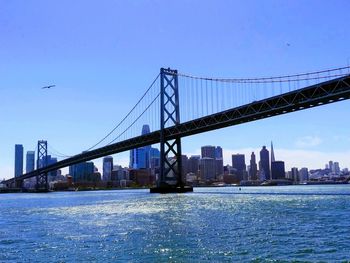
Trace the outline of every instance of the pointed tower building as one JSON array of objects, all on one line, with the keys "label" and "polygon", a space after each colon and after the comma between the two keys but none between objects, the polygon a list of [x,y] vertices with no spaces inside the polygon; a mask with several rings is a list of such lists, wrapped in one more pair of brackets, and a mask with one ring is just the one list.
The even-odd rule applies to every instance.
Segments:
[{"label": "pointed tower building", "polygon": [[283,161],[276,161],[275,158],[273,144],[271,140],[271,176],[272,180],[285,179],[285,165]]}]

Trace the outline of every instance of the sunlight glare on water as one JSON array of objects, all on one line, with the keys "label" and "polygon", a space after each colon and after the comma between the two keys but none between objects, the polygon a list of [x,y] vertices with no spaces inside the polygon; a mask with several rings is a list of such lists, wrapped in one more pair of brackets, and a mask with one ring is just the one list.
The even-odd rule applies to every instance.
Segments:
[{"label": "sunlight glare on water", "polygon": [[0,194],[0,262],[48,262],[86,262],[90,261],[101,262],[131,261],[136,262],[241,261],[266,262],[284,260],[317,261],[350,261],[349,239],[350,233],[350,185],[327,186],[246,187],[196,188],[194,193],[161,195],[148,193],[148,190],[102,191],[90,192],[60,192],[45,194]]}]

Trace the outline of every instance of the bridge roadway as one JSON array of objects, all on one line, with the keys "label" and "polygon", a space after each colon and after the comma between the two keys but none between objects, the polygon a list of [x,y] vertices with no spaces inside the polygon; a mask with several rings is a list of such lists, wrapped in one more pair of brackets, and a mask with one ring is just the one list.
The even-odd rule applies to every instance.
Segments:
[{"label": "bridge roadway", "polygon": [[[350,74],[346,76],[334,79],[269,98],[220,112],[173,126],[165,128],[165,136],[167,140],[188,136],[226,127],[271,117],[296,111],[302,110],[343,100],[350,99]],[[160,130],[148,134],[136,137],[76,155],[43,168],[38,169],[18,177],[1,182],[9,185],[18,181],[30,178],[52,171],[82,162],[91,160],[113,154],[148,145],[155,144],[160,142]]]}]

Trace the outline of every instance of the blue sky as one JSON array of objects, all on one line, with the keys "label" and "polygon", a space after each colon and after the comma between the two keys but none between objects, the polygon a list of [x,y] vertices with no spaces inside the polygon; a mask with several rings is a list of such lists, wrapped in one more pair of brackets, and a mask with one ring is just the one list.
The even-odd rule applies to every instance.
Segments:
[{"label": "blue sky", "polygon": [[[135,103],[158,73],[160,67],[172,67],[184,72],[202,76],[235,77],[252,77],[291,74],[347,65],[350,60],[350,37],[348,33],[350,1],[163,1],[159,0],[137,1],[88,1],[0,0],[0,179],[13,176],[14,145],[21,142],[26,150],[34,150],[37,139],[45,139],[59,151],[69,154],[75,154],[89,147],[111,129]],[[197,153],[203,144],[221,145],[226,151],[225,162],[229,163],[229,154],[255,150],[274,141],[277,159],[285,159],[287,168],[298,166],[318,167],[328,160],[339,160],[341,167],[350,167],[349,100],[335,104],[224,129],[183,139],[183,151],[188,154]],[[127,164],[127,153],[114,156],[117,162]],[[39,89],[47,84],[57,84],[56,88],[48,91]]]}]

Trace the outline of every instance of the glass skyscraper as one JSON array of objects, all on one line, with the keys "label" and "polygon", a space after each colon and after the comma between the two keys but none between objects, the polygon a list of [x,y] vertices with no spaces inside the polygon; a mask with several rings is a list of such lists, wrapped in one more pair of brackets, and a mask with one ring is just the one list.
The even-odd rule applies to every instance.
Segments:
[{"label": "glass skyscraper", "polygon": [[26,173],[28,173],[34,170],[35,168],[35,151],[27,151],[26,156]]},{"label": "glass skyscraper", "polygon": [[[145,146],[143,147],[130,150],[130,158],[129,167],[135,169],[139,169],[150,168],[150,156],[151,146]],[[142,128],[142,133],[140,134],[144,135],[150,133],[150,129],[149,125],[145,124]]]},{"label": "glass skyscraper", "polygon": [[250,167],[249,172],[250,180],[255,180],[259,179],[257,177],[257,167],[256,158],[254,152],[252,152],[250,162]]},{"label": "glass skyscraper", "polygon": [[102,177],[103,181],[111,181],[112,176],[113,164],[113,157],[111,156],[107,156],[103,158],[103,175]]},{"label": "glass skyscraper", "polygon": [[16,144],[15,147],[15,177],[21,176],[23,173],[23,145],[19,144]]},{"label": "glass skyscraper", "polygon": [[259,167],[260,173],[263,173],[266,181],[271,179],[270,174],[270,169],[269,152],[266,148],[266,146],[263,146],[262,150],[260,152],[260,158]]},{"label": "glass skyscraper", "polygon": [[238,175],[240,180],[242,180],[244,179],[245,171],[246,171],[245,156],[244,154],[235,154],[233,155],[232,156],[232,168],[236,170],[236,174]]}]

